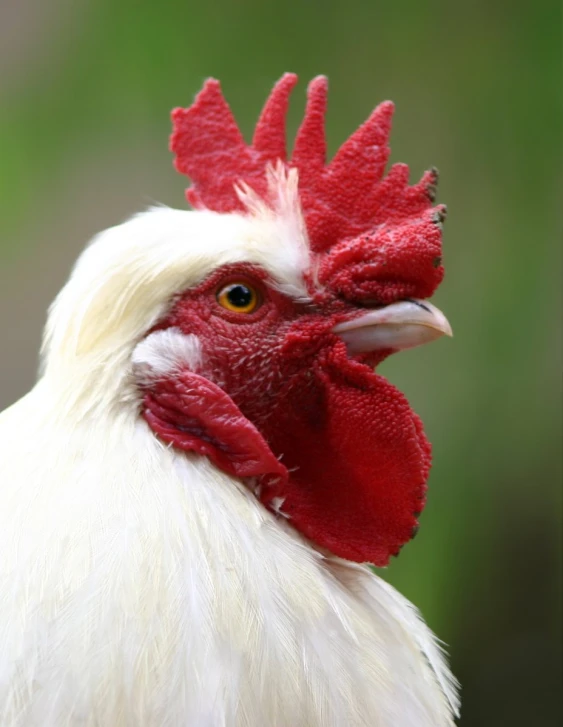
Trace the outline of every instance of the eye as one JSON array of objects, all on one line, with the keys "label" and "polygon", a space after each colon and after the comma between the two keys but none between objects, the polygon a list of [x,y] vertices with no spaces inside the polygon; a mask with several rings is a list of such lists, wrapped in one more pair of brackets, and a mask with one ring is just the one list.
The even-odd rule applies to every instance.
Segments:
[{"label": "eye", "polygon": [[219,304],[224,308],[230,311],[246,314],[252,313],[260,305],[260,298],[257,290],[247,283],[243,282],[233,282],[219,289],[216,297]]}]

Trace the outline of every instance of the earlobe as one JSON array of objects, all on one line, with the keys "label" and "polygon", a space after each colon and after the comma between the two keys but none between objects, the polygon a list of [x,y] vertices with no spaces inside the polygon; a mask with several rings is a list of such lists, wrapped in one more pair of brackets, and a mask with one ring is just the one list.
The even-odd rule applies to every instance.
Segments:
[{"label": "earlobe", "polygon": [[162,440],[182,450],[206,456],[221,470],[236,477],[259,477],[263,487],[272,488],[271,497],[275,496],[279,486],[288,480],[288,472],[276,457],[259,431],[242,413],[226,393],[215,384],[203,377],[190,371],[184,371],[156,382],[143,399],[143,415],[151,428]]},{"label": "earlobe", "polygon": [[178,327],[171,327],[166,329],[154,331],[147,336],[135,347],[132,356],[133,371],[139,384],[146,385],[170,375],[175,371],[188,370],[196,372],[200,369],[202,362],[202,346],[198,337],[192,334],[184,334]]}]

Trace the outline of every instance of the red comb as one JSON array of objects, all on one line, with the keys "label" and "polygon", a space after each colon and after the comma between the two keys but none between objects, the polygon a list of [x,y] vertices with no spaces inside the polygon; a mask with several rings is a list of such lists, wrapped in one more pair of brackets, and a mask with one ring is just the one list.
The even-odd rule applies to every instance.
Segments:
[{"label": "red comb", "polygon": [[388,142],[394,106],[388,101],[379,105],[367,120],[342,146],[330,163],[326,165],[326,142],[324,124],[328,80],[320,75],[309,84],[305,116],[297,135],[291,160],[287,159],[285,121],[290,92],[297,81],[296,74],[285,74],[275,86],[259,118],[251,145],[246,144],[231,111],[222,94],[219,81],[208,79],[192,106],[186,109],[176,108],[172,113],[174,127],[170,146],[176,156],[175,165],[178,171],[189,176],[193,183],[185,195],[194,207],[226,212],[244,209],[234,189],[237,183],[244,182],[262,197],[267,195],[266,167],[280,160],[299,171],[299,192],[312,250],[321,252],[337,241],[360,235],[384,223],[395,224],[418,218],[431,208],[437,179],[435,171],[427,172],[416,186],[408,187],[408,166],[396,163],[383,178],[390,151]]}]

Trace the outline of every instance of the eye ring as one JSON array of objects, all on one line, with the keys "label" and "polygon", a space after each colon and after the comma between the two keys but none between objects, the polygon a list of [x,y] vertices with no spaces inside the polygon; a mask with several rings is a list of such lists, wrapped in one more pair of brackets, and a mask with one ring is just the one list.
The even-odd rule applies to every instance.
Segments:
[{"label": "eye ring", "polygon": [[258,308],[261,303],[261,299],[257,289],[245,281],[233,281],[223,286],[217,291],[216,298],[219,305],[228,311],[241,314],[248,314],[252,313]]}]

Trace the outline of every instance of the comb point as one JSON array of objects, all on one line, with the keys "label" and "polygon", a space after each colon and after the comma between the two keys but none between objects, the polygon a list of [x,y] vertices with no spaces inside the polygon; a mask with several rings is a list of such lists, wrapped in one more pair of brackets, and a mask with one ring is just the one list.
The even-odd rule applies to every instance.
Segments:
[{"label": "comb point", "polygon": [[275,85],[263,108],[256,126],[252,144],[254,150],[265,155],[272,163],[280,159],[285,161],[287,155],[286,150],[286,115],[291,92],[298,80],[297,74],[285,73]]},{"label": "comb point", "polygon": [[307,100],[304,118],[297,134],[292,157],[292,165],[300,168],[301,174],[308,174],[323,167],[326,159],[325,117],[327,102],[328,79],[321,75],[316,77],[309,83],[307,93]]}]

